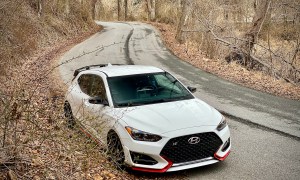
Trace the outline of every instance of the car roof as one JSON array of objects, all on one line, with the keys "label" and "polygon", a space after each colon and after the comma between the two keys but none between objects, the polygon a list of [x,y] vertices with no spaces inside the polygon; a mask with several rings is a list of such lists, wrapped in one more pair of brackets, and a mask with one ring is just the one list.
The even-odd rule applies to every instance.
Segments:
[{"label": "car roof", "polygon": [[161,69],[156,67],[151,66],[137,65],[108,65],[108,66],[97,68],[89,69],[92,71],[100,71],[104,73],[109,77],[124,76],[128,75],[141,74],[156,73],[161,72],[165,72]]}]

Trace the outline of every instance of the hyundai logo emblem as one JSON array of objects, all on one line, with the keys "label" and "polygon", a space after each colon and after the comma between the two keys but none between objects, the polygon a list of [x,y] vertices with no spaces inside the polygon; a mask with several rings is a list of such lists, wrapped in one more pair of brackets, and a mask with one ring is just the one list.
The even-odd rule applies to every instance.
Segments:
[{"label": "hyundai logo emblem", "polygon": [[198,144],[200,142],[200,138],[198,137],[192,137],[188,139],[188,143],[191,144]]}]

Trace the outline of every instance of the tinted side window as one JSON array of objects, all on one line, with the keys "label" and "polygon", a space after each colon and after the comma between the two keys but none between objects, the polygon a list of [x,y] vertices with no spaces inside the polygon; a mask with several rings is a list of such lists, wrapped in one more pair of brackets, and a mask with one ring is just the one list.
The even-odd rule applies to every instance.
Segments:
[{"label": "tinted side window", "polygon": [[93,81],[91,88],[90,95],[92,97],[100,97],[102,99],[107,99],[106,97],[106,93],[104,84],[102,78],[96,75],[92,75],[94,76]]},{"label": "tinted side window", "polygon": [[81,75],[78,79],[78,83],[80,87],[81,91],[88,95],[90,94],[91,85],[93,80],[93,76],[89,74],[85,74]]}]

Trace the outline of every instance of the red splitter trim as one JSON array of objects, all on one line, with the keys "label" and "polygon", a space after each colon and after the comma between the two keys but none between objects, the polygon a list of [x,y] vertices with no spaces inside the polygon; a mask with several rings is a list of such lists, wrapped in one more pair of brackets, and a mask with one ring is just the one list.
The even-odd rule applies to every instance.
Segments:
[{"label": "red splitter trim", "polygon": [[224,161],[230,153],[230,151],[229,151],[222,157],[218,156],[215,152],[214,156],[215,158],[220,161]]}]

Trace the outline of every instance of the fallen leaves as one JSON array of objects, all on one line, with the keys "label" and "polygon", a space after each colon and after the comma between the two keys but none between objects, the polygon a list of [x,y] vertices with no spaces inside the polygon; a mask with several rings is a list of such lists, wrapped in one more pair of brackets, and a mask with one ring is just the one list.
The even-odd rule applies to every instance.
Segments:
[{"label": "fallen leaves", "polygon": [[103,170],[101,173],[101,175],[109,179],[113,179],[117,177],[116,176],[110,172],[106,170]]},{"label": "fallen leaves", "polygon": [[44,164],[43,159],[42,161],[41,157],[37,157],[33,159],[32,158],[32,162],[31,165],[36,167],[39,166],[43,166]]},{"label": "fallen leaves", "polygon": [[[11,69],[10,75],[1,79],[0,89],[2,99],[2,93],[8,96],[4,96],[7,107],[15,103],[18,105],[17,112],[22,112],[20,116],[15,116],[8,130],[9,135],[6,140],[6,146],[11,147],[6,149],[0,148],[0,159],[2,164],[2,155],[9,158],[3,158],[3,163],[11,162],[10,170],[0,172],[0,179],[9,177],[14,180],[15,171],[21,179],[33,179],[37,180],[44,179],[92,179],[95,177],[106,179],[132,179],[128,174],[118,171],[113,167],[101,162],[106,162],[106,157],[100,151],[98,147],[77,131],[68,129],[65,125],[65,120],[63,114],[63,109],[64,95],[62,89],[57,80],[53,80],[51,74],[46,75],[51,69],[52,62],[60,55],[56,53],[65,50],[65,44],[59,44],[42,52],[34,58],[27,59],[22,66],[17,69]],[[0,117],[10,115],[11,113],[0,114]],[[72,39],[71,43],[77,43],[77,39]]]},{"label": "fallen leaves", "polygon": [[33,178],[33,180],[40,180],[42,179],[38,176],[36,174]]},{"label": "fallen leaves", "polygon": [[10,170],[8,172],[8,179],[11,180],[17,180],[18,179],[14,171]]},{"label": "fallen leaves", "polygon": [[96,174],[93,179],[96,180],[103,180],[104,178],[98,174]]}]

